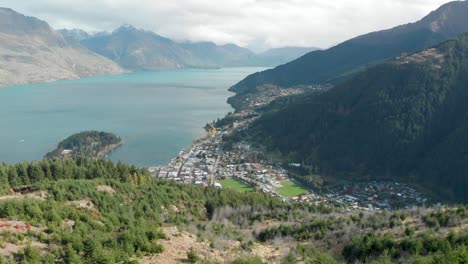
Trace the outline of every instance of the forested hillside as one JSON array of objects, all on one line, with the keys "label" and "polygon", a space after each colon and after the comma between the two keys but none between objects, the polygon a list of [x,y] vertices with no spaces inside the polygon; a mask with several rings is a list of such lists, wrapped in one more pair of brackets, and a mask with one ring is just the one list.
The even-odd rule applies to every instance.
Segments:
[{"label": "forested hillside", "polygon": [[116,263],[159,253],[165,249],[156,241],[165,237],[160,228],[161,224],[185,225],[192,221],[206,220],[218,208],[226,206],[236,207],[244,205],[266,207],[286,207],[281,201],[262,194],[245,194],[208,188],[180,185],[167,181],[156,181],[147,171],[121,163],[115,164],[110,161],[80,158],[62,160],[64,159],[45,160],[38,162],[0,165],[0,245],[5,249],[18,247],[15,254],[0,249],[0,263],[4,263],[6,254],[11,262],[34,263]]},{"label": "forested hillside", "polygon": [[418,208],[391,212],[344,212],[342,208],[302,203],[287,203],[266,194],[256,193],[244,193],[207,187],[178,184],[174,182],[154,179],[147,171],[121,163],[83,158],[71,159],[57,159],[26,163],[0,165],[0,263],[212,263],[242,263],[253,264],[276,263],[286,264],[299,263],[353,263],[357,262],[376,263],[464,263],[468,262],[467,244],[468,213],[465,207]]},{"label": "forested hillside", "polygon": [[412,181],[422,184],[445,197],[467,202],[468,174],[468,142],[466,138],[468,133],[468,34],[433,48],[376,66],[368,70],[324,93],[307,97],[278,111],[273,111],[259,120],[248,133],[260,141],[299,161],[315,166],[323,175],[331,175],[349,179],[396,179]]}]

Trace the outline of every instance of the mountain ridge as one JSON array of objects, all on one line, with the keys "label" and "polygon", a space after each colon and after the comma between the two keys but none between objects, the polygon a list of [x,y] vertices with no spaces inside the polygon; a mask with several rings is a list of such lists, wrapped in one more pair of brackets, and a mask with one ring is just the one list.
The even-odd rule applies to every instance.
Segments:
[{"label": "mountain ridge", "polygon": [[57,30],[61,35],[67,38],[69,38],[78,42],[88,38],[92,36],[85,31],[80,29],[75,29],[77,28],[69,30],[67,29],[61,29]]},{"label": "mountain ridge", "polygon": [[90,51],[77,42],[65,38],[50,27],[46,22],[33,17],[28,17],[8,8],[0,8],[0,86],[8,86],[25,84],[39,82],[46,82],[65,79],[74,79],[88,76],[114,74],[125,72],[120,67],[111,61],[101,56]]},{"label": "mountain ridge", "polygon": [[326,92],[316,95],[310,95],[295,103],[265,115],[254,125],[250,132],[257,139],[293,158],[301,157],[303,162],[317,166],[321,173],[347,179],[369,178],[376,179],[400,179],[417,182],[431,188],[435,192],[458,201],[468,202],[465,189],[468,185],[468,177],[462,173],[468,170],[468,143],[463,137],[468,131],[468,91],[465,86],[468,81],[468,34],[464,34],[458,38],[445,42],[432,48],[369,68]]},{"label": "mountain ridge", "polygon": [[380,31],[373,32],[350,39],[327,50],[310,52],[296,60],[272,69],[250,75],[229,89],[237,94],[248,93],[255,93],[258,86],[273,85],[283,87],[291,87],[299,85],[309,85],[329,83],[336,83],[365,68],[369,66],[400,55],[404,53],[412,53],[434,45],[457,35],[468,31],[468,1],[456,1],[447,3],[415,23],[411,23]]},{"label": "mountain ridge", "polygon": [[304,54],[309,50],[315,48],[283,48],[283,54],[275,54],[273,49],[270,55],[268,52],[256,54],[248,49],[231,43],[222,45],[218,45],[211,41],[191,42],[178,42],[159,35],[151,31],[136,28],[131,25],[125,25],[118,28],[109,34],[105,34],[94,36],[81,40],[82,44],[93,51],[115,61],[125,68],[133,70],[151,70],[168,69],[191,68],[209,68],[230,67],[253,66],[262,66],[266,67],[275,66],[284,62],[298,57]]},{"label": "mountain ridge", "polygon": [[185,56],[186,60],[190,60],[189,55],[183,50],[177,46],[175,42],[151,32],[137,29],[133,27],[121,26],[108,35],[93,37],[83,40],[81,43],[89,49],[105,57],[114,61],[126,69],[135,70],[156,70],[168,68],[176,69],[181,68]]}]

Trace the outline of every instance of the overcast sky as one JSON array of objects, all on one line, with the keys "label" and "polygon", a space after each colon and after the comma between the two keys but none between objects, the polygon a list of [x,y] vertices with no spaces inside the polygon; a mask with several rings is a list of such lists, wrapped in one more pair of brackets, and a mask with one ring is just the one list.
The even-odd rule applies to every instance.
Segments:
[{"label": "overcast sky", "polygon": [[219,44],[232,43],[258,50],[272,47],[293,46],[313,46],[325,48],[355,36],[372,31],[388,28],[398,25],[416,21],[448,1],[444,0],[0,0],[0,6],[9,7],[21,13],[45,20],[55,28],[80,28],[90,31],[110,31],[123,24],[129,24],[152,31],[175,40],[212,41]]}]

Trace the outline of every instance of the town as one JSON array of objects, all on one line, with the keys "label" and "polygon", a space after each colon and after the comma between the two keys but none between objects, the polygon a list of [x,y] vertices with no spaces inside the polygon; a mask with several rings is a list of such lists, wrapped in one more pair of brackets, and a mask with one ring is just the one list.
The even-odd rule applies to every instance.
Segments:
[{"label": "town", "polygon": [[[278,164],[268,159],[264,149],[255,148],[247,142],[235,142],[229,150],[223,150],[223,138],[244,129],[257,118],[243,112],[242,118],[231,125],[218,130],[212,125],[207,136],[199,140],[187,149],[182,150],[176,158],[172,159],[168,165],[148,168],[151,173],[156,177],[175,181],[180,183],[238,189],[242,191],[257,191],[269,194],[290,202],[301,202],[317,204],[322,203],[340,206],[347,210],[380,210],[400,208],[406,208],[419,205],[425,205],[432,202],[415,188],[406,184],[395,182],[379,182],[375,181],[369,182],[336,185],[319,192],[302,187],[300,183],[290,177],[290,173],[282,164]],[[293,163],[287,166],[298,167],[302,165]]]}]

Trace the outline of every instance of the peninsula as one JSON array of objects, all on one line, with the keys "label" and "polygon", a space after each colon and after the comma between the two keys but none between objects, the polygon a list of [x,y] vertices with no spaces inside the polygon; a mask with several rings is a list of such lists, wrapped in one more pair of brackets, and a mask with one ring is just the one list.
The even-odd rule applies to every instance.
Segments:
[{"label": "peninsula", "polygon": [[114,134],[106,132],[94,131],[85,131],[73,135],[62,141],[58,145],[56,149],[46,154],[45,158],[49,158],[72,157],[84,156],[94,158],[99,158],[103,157],[108,153],[117,147],[122,143],[122,139]]}]

